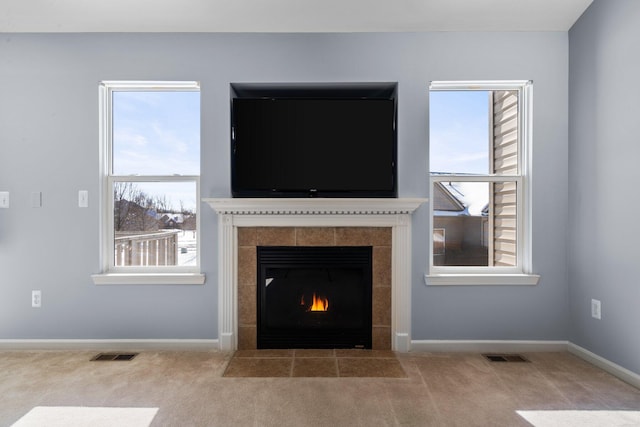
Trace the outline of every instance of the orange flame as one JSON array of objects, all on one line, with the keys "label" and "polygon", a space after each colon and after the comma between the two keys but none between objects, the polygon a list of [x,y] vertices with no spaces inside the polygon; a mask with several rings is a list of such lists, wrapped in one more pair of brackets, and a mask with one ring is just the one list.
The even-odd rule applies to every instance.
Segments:
[{"label": "orange flame", "polygon": [[306,311],[327,311],[329,303],[327,298],[321,297],[317,297],[315,293],[313,295],[313,301],[311,307]]}]

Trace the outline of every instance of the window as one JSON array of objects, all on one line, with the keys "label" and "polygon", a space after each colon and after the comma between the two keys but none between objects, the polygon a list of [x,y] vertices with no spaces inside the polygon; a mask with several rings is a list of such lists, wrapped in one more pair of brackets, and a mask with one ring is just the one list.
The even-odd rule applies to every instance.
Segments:
[{"label": "window", "polygon": [[427,284],[535,284],[539,276],[531,275],[530,244],[530,157],[529,153],[531,134],[531,83],[526,81],[495,82],[433,82],[430,87],[429,103],[430,107],[430,221],[431,231],[429,273],[426,277]]},{"label": "window", "polygon": [[199,230],[198,210],[200,162],[200,95],[198,82],[102,82],[100,86],[100,109],[102,172],[102,237],[103,243],[102,254],[103,274],[94,275],[95,283],[202,283],[205,277],[200,275]]}]

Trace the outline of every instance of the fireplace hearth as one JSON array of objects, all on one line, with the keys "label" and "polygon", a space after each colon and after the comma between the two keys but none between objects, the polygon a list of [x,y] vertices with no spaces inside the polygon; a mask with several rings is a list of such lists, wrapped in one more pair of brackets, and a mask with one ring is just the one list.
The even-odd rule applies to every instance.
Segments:
[{"label": "fireplace hearth", "polygon": [[257,345],[258,349],[280,348],[372,348],[372,247],[335,247],[278,247],[268,246],[257,248],[258,286],[257,309]]}]

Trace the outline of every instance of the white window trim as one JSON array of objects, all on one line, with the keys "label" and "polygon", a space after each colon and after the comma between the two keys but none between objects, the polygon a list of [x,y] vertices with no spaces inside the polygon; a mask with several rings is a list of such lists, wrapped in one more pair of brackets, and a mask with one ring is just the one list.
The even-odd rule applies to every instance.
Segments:
[{"label": "white window trim", "polygon": [[484,175],[480,176],[458,175],[429,175],[430,200],[434,200],[433,189],[434,182],[449,181],[499,182],[512,181],[517,182],[518,192],[518,201],[517,224],[518,230],[517,267],[450,267],[434,266],[432,253],[433,249],[433,202],[429,208],[429,272],[424,276],[426,285],[537,285],[540,276],[532,273],[532,208],[531,187],[532,179],[531,170],[532,148],[532,107],[533,103],[532,82],[525,80],[513,81],[439,81],[430,83],[429,91],[478,90],[482,91],[497,90],[515,90],[519,91],[518,104],[520,120],[518,132],[520,144],[518,161],[519,175]]},{"label": "white window trim", "polygon": [[112,93],[116,91],[200,91],[200,83],[193,81],[102,81],[99,87],[99,121],[101,190],[100,247],[101,273],[92,275],[93,283],[98,285],[145,284],[203,284],[206,276],[200,272],[201,241],[200,208],[198,207],[196,216],[197,238],[197,253],[196,266],[187,267],[181,266],[128,267],[114,266],[113,211],[112,183],[123,178],[132,182],[196,182],[196,200],[200,200],[200,176],[187,175],[165,176],[111,176],[112,154],[111,146],[112,130]]}]

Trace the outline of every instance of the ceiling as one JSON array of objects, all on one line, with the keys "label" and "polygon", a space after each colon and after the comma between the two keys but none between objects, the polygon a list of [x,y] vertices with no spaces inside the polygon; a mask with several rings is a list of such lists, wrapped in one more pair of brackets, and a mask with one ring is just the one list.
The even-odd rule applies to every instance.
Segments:
[{"label": "ceiling", "polygon": [[593,0],[108,0],[0,0],[0,32],[385,32],[408,31],[568,31]]}]

